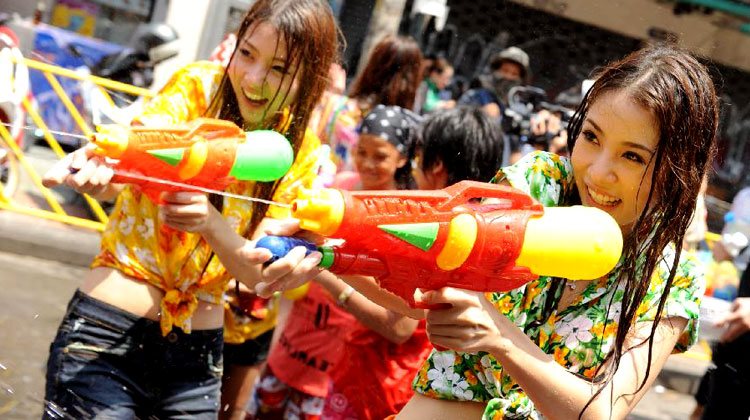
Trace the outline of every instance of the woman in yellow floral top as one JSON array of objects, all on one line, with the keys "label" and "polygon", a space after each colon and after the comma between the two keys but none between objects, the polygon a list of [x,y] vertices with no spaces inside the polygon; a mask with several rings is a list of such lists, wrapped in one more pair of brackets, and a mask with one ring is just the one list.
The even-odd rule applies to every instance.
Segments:
[{"label": "woman in yellow floral top", "polygon": [[[268,205],[190,192],[162,194],[162,204],[153,203],[135,187],[111,184],[112,171],[108,163],[92,156],[91,148],[80,149],[62,161],[45,176],[46,185],[65,183],[81,191],[103,197],[120,193],[102,240],[102,251],[71,302],[50,351],[45,397],[48,415],[79,418],[215,418],[219,411],[219,392],[222,369],[223,293],[231,276],[253,290],[317,275],[318,252],[306,257],[298,250],[265,268],[261,264],[271,257],[267,251],[255,249],[250,239],[267,213]],[[258,0],[248,12],[238,33],[239,42],[226,70],[208,62],[192,64],[176,73],[135,123],[162,127],[206,116],[230,120],[247,130],[270,128],[286,133],[297,155],[291,172],[278,183],[235,183],[226,190],[232,193],[289,202],[301,184],[310,184],[316,157],[312,151],[319,145],[316,137],[304,135],[310,113],[326,86],[328,69],[337,52],[337,28],[329,7],[324,0]]]},{"label": "woman in yellow floral top", "polygon": [[664,45],[643,49],[603,69],[570,125],[572,155],[570,160],[540,151],[499,172],[495,180],[526,191],[546,206],[581,204],[606,210],[620,225],[624,239],[623,256],[615,269],[605,277],[585,282],[543,277],[511,292],[483,294],[448,288],[426,293],[422,300],[429,304],[450,304],[450,309],[427,311],[427,329],[432,343],[451,350],[433,352],[414,380],[415,396],[397,418],[444,418],[527,419],[624,418],[640,400],[672,351],[682,351],[696,340],[699,298],[704,288],[702,274],[694,261],[684,257],[672,244],[681,244],[702,180],[713,155],[718,118],[718,106],[713,84],[704,66],[687,53]]}]

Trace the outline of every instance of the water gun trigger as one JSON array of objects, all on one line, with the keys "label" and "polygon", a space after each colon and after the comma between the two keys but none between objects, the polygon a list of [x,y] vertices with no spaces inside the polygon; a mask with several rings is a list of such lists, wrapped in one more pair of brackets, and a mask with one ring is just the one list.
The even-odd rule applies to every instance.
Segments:
[{"label": "water gun trigger", "polygon": [[[233,183],[239,181],[252,181],[269,182],[278,180],[288,172],[294,160],[294,153],[288,140],[281,134],[268,130],[259,130],[247,132],[232,122],[209,118],[200,118],[184,124],[162,127],[128,127],[113,125],[100,125],[90,141],[95,146],[90,153],[117,161],[113,168],[118,172],[140,173],[154,180],[125,177],[131,184],[142,185],[147,189],[170,191],[191,190],[183,184],[192,185],[200,189],[223,190]],[[157,196],[157,192],[147,194],[150,199]]]}]

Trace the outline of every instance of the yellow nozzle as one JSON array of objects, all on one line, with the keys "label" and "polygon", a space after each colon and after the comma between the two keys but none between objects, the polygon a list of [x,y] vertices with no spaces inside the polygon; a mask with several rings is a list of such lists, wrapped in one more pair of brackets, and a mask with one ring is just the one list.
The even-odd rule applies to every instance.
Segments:
[{"label": "yellow nozzle", "polygon": [[622,250],[622,236],[619,224],[607,213],[594,207],[575,206],[569,207],[545,208],[543,216],[530,219],[527,225],[523,245],[519,256],[516,261],[517,265],[527,267],[536,275],[560,277],[572,280],[593,280],[608,274],[616,265],[620,258]]},{"label": "yellow nozzle", "polygon": [[311,231],[328,237],[337,231],[343,219],[345,208],[345,203],[341,192],[335,189],[326,189],[312,190],[302,188],[292,205],[292,216],[300,220],[300,228]]},{"label": "yellow nozzle", "polygon": [[127,149],[129,141],[129,132],[127,128],[123,126],[113,124],[111,125],[103,125],[97,127],[97,132],[93,134],[91,140],[98,148],[93,152],[101,156],[106,156],[115,159],[119,159]]}]

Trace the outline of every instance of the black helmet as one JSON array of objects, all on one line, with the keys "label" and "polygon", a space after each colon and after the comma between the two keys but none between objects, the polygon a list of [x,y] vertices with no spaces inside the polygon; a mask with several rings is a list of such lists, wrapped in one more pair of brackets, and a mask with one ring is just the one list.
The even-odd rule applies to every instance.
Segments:
[{"label": "black helmet", "polygon": [[170,26],[164,23],[151,23],[140,25],[131,38],[126,48],[119,52],[111,55],[105,56],[102,60],[92,67],[92,74],[118,81],[143,87],[149,87],[153,80],[153,69],[159,63],[177,55],[179,51],[176,31]]},{"label": "black helmet", "polygon": [[138,52],[146,54],[152,62],[158,62],[163,61],[176,55],[178,51],[176,44],[178,37],[177,32],[169,25],[165,23],[155,23],[142,24],[138,27],[128,43],[128,47]]},{"label": "black helmet", "polygon": [[528,54],[520,48],[513,46],[511,46],[494,55],[490,61],[490,67],[493,71],[498,69],[501,67],[502,63],[507,61],[515,63],[521,66],[522,70],[522,79],[526,80],[530,72],[530,62]]}]

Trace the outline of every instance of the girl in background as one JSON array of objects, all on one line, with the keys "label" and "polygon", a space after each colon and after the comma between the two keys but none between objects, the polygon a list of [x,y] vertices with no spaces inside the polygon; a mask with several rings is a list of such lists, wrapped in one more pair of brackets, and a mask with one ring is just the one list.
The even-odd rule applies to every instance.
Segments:
[{"label": "girl in background", "polygon": [[[254,391],[252,411],[257,419],[285,418],[324,419],[349,418],[378,419],[398,411],[411,396],[410,381],[430,349],[423,327],[419,329],[417,320],[387,310],[369,300],[333,274],[324,271],[311,283],[306,295],[295,301],[269,357],[268,366]],[[406,189],[410,184],[409,169],[411,136],[420,118],[412,112],[399,107],[378,105],[365,118],[359,129],[359,141],[353,153],[355,167],[362,173],[360,190]],[[368,389],[366,398],[359,394],[364,387]],[[360,370],[363,365],[367,365],[367,373]],[[372,279],[358,279],[368,283]],[[337,401],[330,405],[331,398]]]},{"label": "girl in background", "polygon": [[427,114],[439,109],[452,109],[456,104],[454,100],[445,100],[442,96],[446,89],[450,84],[453,78],[454,70],[447,60],[441,57],[434,60],[425,70],[425,78],[420,85],[416,95],[414,110],[420,114]]}]

